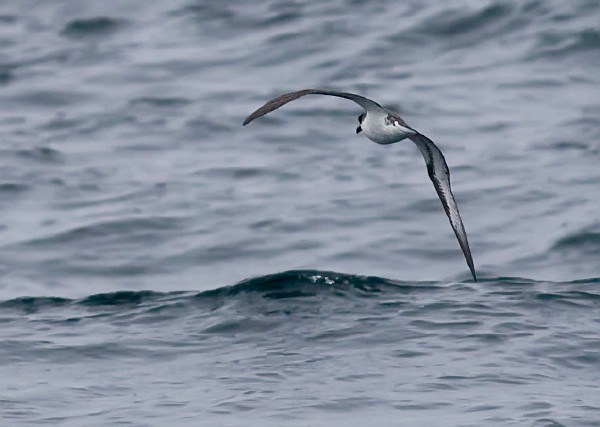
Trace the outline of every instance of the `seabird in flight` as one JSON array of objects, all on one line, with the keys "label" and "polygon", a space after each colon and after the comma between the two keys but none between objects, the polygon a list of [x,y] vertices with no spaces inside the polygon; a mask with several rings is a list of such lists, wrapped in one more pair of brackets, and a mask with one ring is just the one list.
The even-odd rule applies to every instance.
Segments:
[{"label": "seabird in flight", "polygon": [[351,93],[322,89],[306,89],[284,94],[272,99],[251,114],[243,121],[244,126],[256,119],[296,99],[309,94],[326,95],[344,98],[353,101],[366,110],[358,117],[359,125],[356,129],[357,134],[362,131],[369,139],[379,144],[392,144],[408,138],[415,143],[421,152],[425,160],[429,176],[433,184],[456,236],[474,280],[477,281],[474,265],[465,230],[457,205],[452,192],[450,182],[449,169],[442,153],[436,145],[427,137],[411,127],[396,113],[367,98]]}]

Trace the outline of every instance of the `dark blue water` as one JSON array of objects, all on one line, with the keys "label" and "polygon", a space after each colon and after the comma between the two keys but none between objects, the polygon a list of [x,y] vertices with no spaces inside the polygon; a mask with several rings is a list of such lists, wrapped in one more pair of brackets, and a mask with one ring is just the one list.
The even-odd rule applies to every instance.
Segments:
[{"label": "dark blue water", "polygon": [[[0,3],[0,426],[116,426],[213,425],[600,426],[600,202],[600,3],[595,1],[367,2],[350,1],[282,1],[278,2],[23,0]],[[410,140],[383,148],[354,133],[360,108],[346,100],[307,96],[243,128],[242,119],[272,96],[307,87],[325,87],[360,93],[401,112],[408,123],[434,140],[445,153],[481,283],[474,284],[427,174],[422,157]]]}]

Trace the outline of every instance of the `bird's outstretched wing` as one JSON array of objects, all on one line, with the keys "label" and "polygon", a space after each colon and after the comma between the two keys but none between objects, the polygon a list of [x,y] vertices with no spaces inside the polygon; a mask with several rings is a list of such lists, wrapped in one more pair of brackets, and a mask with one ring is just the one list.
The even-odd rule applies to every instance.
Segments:
[{"label": "bird's outstretched wing", "polygon": [[409,137],[419,148],[425,160],[427,166],[428,174],[435,188],[438,195],[462,250],[471,273],[475,282],[477,281],[474,265],[465,230],[458,208],[451,189],[450,180],[449,169],[442,153],[436,145],[427,137],[417,132],[416,134]]},{"label": "bird's outstretched wing", "polygon": [[313,94],[334,96],[348,99],[353,101],[368,111],[371,110],[383,109],[383,107],[377,103],[367,98],[355,94],[323,89],[305,89],[298,91],[284,94],[272,99],[251,114],[244,120],[243,125],[246,125],[255,119],[281,107],[287,103],[306,95]]}]

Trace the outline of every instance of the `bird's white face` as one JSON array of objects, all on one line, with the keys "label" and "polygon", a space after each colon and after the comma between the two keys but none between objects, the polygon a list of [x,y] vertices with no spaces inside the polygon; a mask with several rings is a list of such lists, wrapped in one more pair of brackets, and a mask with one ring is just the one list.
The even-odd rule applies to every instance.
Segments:
[{"label": "bird's white face", "polygon": [[369,139],[379,144],[389,144],[401,141],[402,140],[415,133],[415,131],[404,126],[396,119],[388,113],[368,112],[361,123],[362,130]]}]

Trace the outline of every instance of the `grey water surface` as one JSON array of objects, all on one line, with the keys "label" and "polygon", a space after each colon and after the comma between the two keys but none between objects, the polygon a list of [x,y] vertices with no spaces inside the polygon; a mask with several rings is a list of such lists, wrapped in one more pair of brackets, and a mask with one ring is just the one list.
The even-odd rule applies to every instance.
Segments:
[{"label": "grey water surface", "polygon": [[[297,1],[3,0],[0,7],[0,426],[238,426],[257,425],[330,426],[600,426],[600,1],[361,1],[353,0]],[[400,112],[408,123],[435,141],[446,156],[480,281],[474,284],[417,148],[409,141],[381,147],[354,133],[360,108],[344,99],[307,96],[243,128],[242,119],[271,97],[310,86],[357,92]]]}]

